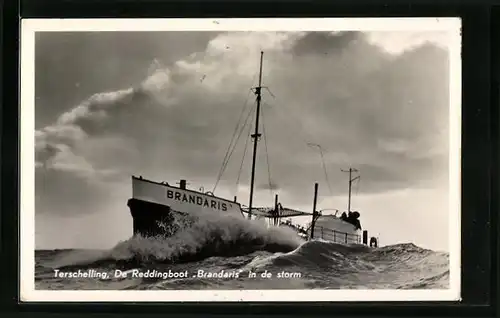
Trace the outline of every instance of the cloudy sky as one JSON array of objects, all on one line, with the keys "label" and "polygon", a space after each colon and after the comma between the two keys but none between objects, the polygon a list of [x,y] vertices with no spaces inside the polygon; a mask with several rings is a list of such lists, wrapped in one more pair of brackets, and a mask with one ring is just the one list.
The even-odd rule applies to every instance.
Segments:
[{"label": "cloudy sky", "polygon": [[[363,227],[379,237],[383,245],[409,241],[424,247],[448,250],[448,155],[449,77],[448,34],[443,32],[402,32],[223,32],[38,32],[35,41],[36,209],[36,248],[108,248],[132,235],[132,221],[126,203],[131,194],[131,175],[140,175],[154,180],[174,183],[183,178],[188,180],[190,187],[212,189],[240,114],[255,104],[248,90],[256,84],[260,50],[264,51],[263,83],[269,90],[264,90],[262,111],[267,145],[267,157],[264,140],[260,141],[257,168],[257,205],[272,206],[274,193],[279,193],[282,205],[311,210],[314,181],[320,183],[319,209],[347,209],[347,174],[340,171],[351,166],[360,171],[361,180],[354,185],[352,209],[361,211]],[[249,149],[237,184],[247,131],[245,130],[214,194],[231,198],[235,195],[247,205],[251,154]],[[321,144],[329,181],[327,185],[319,151],[306,143]]]}]

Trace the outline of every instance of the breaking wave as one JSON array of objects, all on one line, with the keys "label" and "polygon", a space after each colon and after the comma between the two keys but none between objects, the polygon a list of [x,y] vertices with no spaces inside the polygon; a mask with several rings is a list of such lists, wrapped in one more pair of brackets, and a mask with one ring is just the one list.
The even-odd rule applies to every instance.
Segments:
[{"label": "breaking wave", "polygon": [[[197,279],[189,278],[170,280],[140,279],[116,285],[116,280],[110,279],[114,284],[100,284],[99,288],[138,289],[177,289],[224,288],[228,289],[243,288],[390,288],[412,289],[429,288],[449,288],[449,254],[421,248],[411,243],[372,248],[362,245],[343,245],[320,240],[304,241],[288,228],[269,227],[263,222],[228,216],[218,216],[209,218],[188,219],[177,217],[169,237],[144,237],[136,236],[119,243],[111,250],[57,250],[36,252],[36,278],[43,288],[68,288],[67,282],[53,278],[54,269],[65,270],[82,270],[97,269],[101,271],[128,270],[140,269],[173,270],[237,271],[242,277],[230,280]],[[267,271],[276,273],[282,271],[300,274],[293,280],[273,279],[245,279],[250,272],[262,272]],[[93,285],[80,284],[78,288],[97,288]]]},{"label": "breaking wave", "polygon": [[145,237],[138,235],[119,243],[109,251],[69,251],[49,265],[54,268],[65,268],[75,266],[81,267],[87,265],[91,266],[108,264],[124,266],[137,266],[143,264],[163,263],[167,264],[191,262],[214,256],[223,256],[228,257],[248,254],[256,251],[277,252],[288,252],[294,250],[304,242],[291,229],[278,227],[267,227],[265,223],[259,221],[242,219],[227,215],[207,218],[199,217],[194,221],[179,215],[167,230],[167,236]]}]

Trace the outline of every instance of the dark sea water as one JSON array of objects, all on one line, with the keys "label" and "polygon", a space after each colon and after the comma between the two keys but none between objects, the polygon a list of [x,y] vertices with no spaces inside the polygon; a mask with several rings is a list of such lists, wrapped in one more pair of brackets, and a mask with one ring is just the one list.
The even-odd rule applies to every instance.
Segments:
[{"label": "dark sea water", "polygon": [[65,250],[36,250],[35,255],[35,289],[68,290],[88,290],[213,289],[394,289],[449,289],[449,254],[425,249],[410,243],[371,248],[361,245],[343,245],[317,240],[305,242],[288,228],[267,227],[260,222],[230,217],[218,217],[210,219],[201,219],[168,237],[145,238],[136,236],[119,243],[110,250],[69,249]]}]

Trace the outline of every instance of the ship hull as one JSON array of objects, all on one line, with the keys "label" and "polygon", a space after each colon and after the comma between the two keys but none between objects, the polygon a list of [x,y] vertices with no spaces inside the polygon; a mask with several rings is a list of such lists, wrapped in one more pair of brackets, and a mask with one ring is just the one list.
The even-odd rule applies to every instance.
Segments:
[{"label": "ship hull", "polygon": [[175,217],[176,212],[172,212],[170,207],[164,205],[132,198],[127,201],[133,221],[133,234],[147,237],[162,235],[163,236],[169,233],[164,229],[171,226]]},{"label": "ship hull", "polygon": [[159,236],[169,236],[175,233],[180,227],[188,225],[190,220],[194,220],[197,215],[225,214],[242,215],[240,205],[236,202],[204,193],[171,186],[166,183],[160,183],[140,178],[132,177],[132,197],[127,202],[133,221],[133,231],[134,235],[140,235],[144,237]]},{"label": "ship hull", "polygon": [[[243,217],[242,209],[239,203],[198,191],[189,190],[184,187],[173,187],[164,182],[160,183],[132,176],[132,197],[127,202],[133,221],[133,233],[144,237],[159,236],[171,236],[179,230],[187,226],[199,216],[203,216],[228,214]],[[306,239],[320,239],[341,244],[355,244],[366,243],[359,230],[352,224],[332,215],[325,215],[319,217],[315,222],[313,233],[311,233],[311,229],[295,228],[300,236]]]}]

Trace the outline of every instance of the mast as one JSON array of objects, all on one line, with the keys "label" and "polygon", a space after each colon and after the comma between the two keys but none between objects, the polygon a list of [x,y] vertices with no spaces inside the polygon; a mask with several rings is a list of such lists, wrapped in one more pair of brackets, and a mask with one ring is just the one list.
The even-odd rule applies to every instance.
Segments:
[{"label": "mast", "polygon": [[248,219],[251,219],[253,201],[253,197],[255,176],[255,170],[257,150],[257,144],[261,135],[259,132],[260,102],[261,103],[262,66],[263,62],[263,52],[261,52],[260,60],[259,81],[258,86],[254,88],[255,90],[254,92],[256,96],[257,107],[256,112],[256,116],[255,129],[254,134],[251,135],[254,143],[253,150],[253,158],[252,163],[251,178],[250,195],[249,202]]},{"label": "mast", "polygon": [[352,178],[352,173],[354,172],[358,172],[358,170],[353,168],[349,168],[349,170],[343,170],[341,169],[342,172],[348,172],[349,174],[348,193],[348,208],[347,212],[349,213],[351,210],[350,211],[351,205],[351,198],[352,186],[352,182],[353,182],[361,177],[359,176]]},{"label": "mast", "polygon": [[318,215],[318,213],[316,210],[317,204],[318,188],[319,186],[317,182],[315,184],[314,190],[313,209],[311,227],[310,226],[311,230],[310,238],[313,239],[314,237],[314,231],[315,223],[317,219]]}]

